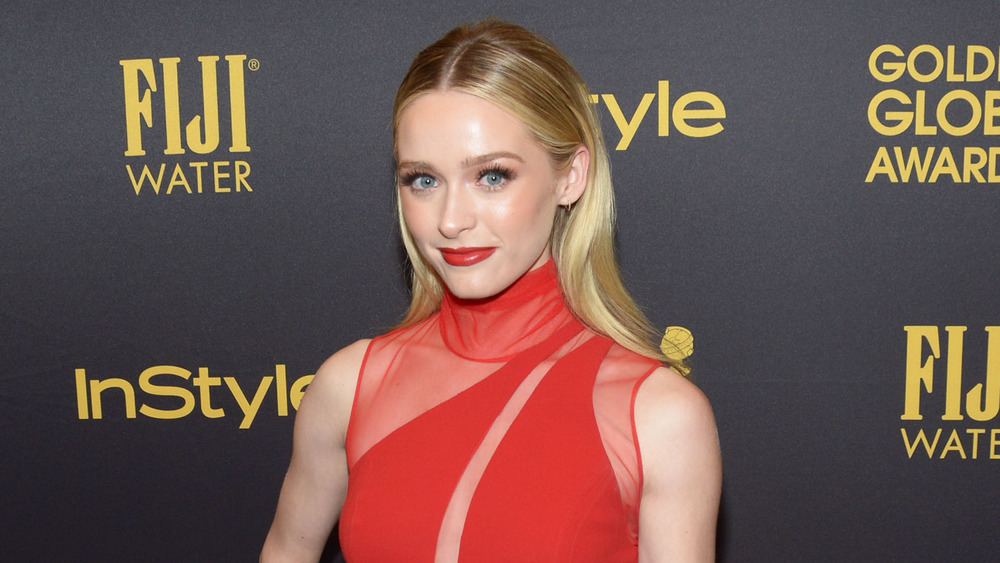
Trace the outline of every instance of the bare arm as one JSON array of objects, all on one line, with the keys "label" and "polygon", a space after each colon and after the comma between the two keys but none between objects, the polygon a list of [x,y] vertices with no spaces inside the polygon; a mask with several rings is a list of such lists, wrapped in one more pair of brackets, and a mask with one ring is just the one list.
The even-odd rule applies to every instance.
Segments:
[{"label": "bare arm", "polygon": [[715,557],[715,535],[721,491],[721,458],[714,416],[707,399],[692,383],[670,370],[659,367],[641,386],[637,395],[635,409],[636,427],[642,459],[644,481],[640,507],[639,538],[639,561],[645,563],[682,562],[712,562]]},{"label": "bare arm", "polygon": [[281,491],[275,516],[261,552],[260,561],[265,563],[318,561],[329,535],[339,516],[346,493],[348,475],[345,448],[345,438],[359,372],[369,341],[359,341],[336,353],[321,366],[307,389],[295,419],[292,457]]}]

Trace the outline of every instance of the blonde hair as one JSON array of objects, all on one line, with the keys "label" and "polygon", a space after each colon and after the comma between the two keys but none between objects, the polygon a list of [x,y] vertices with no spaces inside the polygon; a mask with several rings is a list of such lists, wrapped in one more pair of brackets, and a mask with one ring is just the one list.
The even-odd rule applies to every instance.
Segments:
[{"label": "blonde hair", "polygon": [[[628,349],[659,360],[681,371],[688,371],[681,361],[668,358],[654,342],[658,335],[624,287],[613,248],[614,200],[609,162],[599,121],[582,77],[555,47],[522,27],[497,20],[488,20],[454,29],[418,54],[398,89],[394,107],[394,142],[401,113],[416,97],[432,91],[452,90],[471,94],[491,102],[520,119],[549,154],[556,169],[566,169],[581,145],[589,149],[591,157],[586,188],[571,210],[561,207],[557,210],[551,240],[551,249],[564,297],[570,310],[588,327]],[[400,326],[407,326],[426,318],[440,307],[442,289],[440,280],[418,251],[407,228],[397,196],[397,208],[404,245],[413,269],[411,305]]]}]

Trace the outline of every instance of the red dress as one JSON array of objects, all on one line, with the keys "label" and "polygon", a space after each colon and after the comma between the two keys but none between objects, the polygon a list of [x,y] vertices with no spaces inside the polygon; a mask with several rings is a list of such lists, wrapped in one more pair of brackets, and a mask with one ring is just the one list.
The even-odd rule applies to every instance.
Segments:
[{"label": "red dress", "polygon": [[440,311],[422,322],[373,339],[363,363],[347,435],[348,491],[340,522],[340,547],[350,563],[448,561],[633,562],[637,560],[638,505],[643,482],[632,411],[638,385],[660,363],[629,351],[581,326],[564,304],[552,262],[528,273],[497,297],[471,302],[446,295]]}]

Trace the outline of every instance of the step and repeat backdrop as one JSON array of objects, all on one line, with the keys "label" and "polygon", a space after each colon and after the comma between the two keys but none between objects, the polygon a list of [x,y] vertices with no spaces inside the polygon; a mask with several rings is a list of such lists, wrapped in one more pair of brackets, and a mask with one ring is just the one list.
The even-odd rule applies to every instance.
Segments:
[{"label": "step and repeat backdrop", "polygon": [[495,16],[521,23],[554,41],[584,74],[605,127],[619,198],[619,250],[627,283],[656,325],[683,327],[693,335],[692,376],[714,403],[721,439],[725,474],[718,543],[720,561],[987,561],[1000,550],[995,524],[1000,516],[1000,101],[1000,15],[994,2],[598,2],[259,2],[14,3],[0,17],[0,325],[0,522],[0,544],[6,561],[254,561],[269,525],[289,456],[294,414],[316,368],[328,355],[356,339],[380,334],[400,319],[407,303],[406,274],[394,218],[391,106],[396,87],[416,51],[459,23]]}]

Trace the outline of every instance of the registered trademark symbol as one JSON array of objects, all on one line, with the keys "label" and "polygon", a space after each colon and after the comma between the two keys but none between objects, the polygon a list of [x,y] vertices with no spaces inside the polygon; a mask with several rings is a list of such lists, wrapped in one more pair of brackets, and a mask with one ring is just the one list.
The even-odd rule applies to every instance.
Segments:
[{"label": "registered trademark symbol", "polygon": [[259,70],[260,66],[260,62],[258,59],[254,58],[248,61],[247,65],[249,70],[254,71],[255,71]]}]

